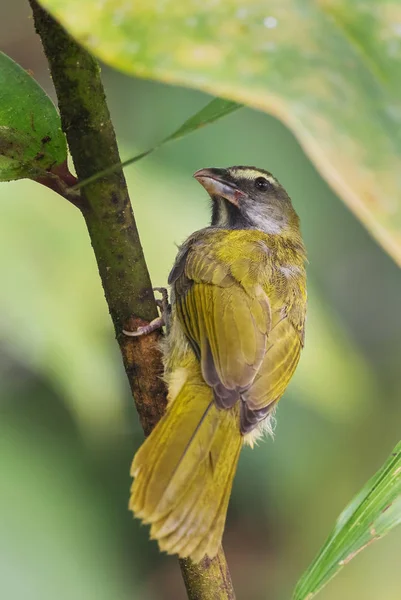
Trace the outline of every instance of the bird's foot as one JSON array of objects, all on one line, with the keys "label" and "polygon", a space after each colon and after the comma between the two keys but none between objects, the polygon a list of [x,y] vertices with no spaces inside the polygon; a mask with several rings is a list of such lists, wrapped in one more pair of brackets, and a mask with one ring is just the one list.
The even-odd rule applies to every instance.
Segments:
[{"label": "bird's foot", "polygon": [[153,290],[158,292],[162,295],[162,299],[156,299],[156,304],[162,314],[146,325],[138,327],[136,331],[131,331],[123,330],[124,334],[130,337],[137,337],[149,334],[158,329],[160,329],[168,324],[168,316],[171,310],[168,298],[168,292],[166,288],[155,287]]},{"label": "bird's foot", "polygon": [[138,327],[136,331],[131,331],[123,330],[123,332],[126,336],[133,337],[138,337],[143,335],[147,335],[158,329],[162,328],[165,324],[163,317],[159,317],[154,319],[147,325]]}]

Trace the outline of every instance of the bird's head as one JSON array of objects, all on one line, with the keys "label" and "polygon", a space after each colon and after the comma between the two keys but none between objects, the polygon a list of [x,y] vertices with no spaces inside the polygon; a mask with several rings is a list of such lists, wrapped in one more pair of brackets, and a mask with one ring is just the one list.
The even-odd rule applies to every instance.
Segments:
[{"label": "bird's head", "polygon": [[279,234],[284,235],[299,234],[299,220],[288,195],[284,189],[272,174],[264,170],[253,167],[235,166],[226,169],[214,168],[199,169],[194,176],[208,192],[213,202],[212,226],[230,229],[258,229],[270,234]]}]

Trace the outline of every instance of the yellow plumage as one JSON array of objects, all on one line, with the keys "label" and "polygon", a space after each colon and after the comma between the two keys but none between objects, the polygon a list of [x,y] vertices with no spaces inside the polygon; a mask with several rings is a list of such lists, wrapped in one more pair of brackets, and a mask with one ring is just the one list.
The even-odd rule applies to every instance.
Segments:
[{"label": "yellow plumage", "polygon": [[[214,557],[221,542],[230,494],[242,443],[252,444],[269,426],[269,420],[297,365],[303,344],[306,298],[304,261],[305,253],[298,227],[298,218],[282,188],[278,186],[270,200],[268,220],[282,202],[283,218],[277,216],[277,223],[283,223],[279,235],[267,232],[273,227],[267,219],[263,227],[224,227],[221,219],[228,217],[230,209],[224,206],[215,218],[217,225],[194,233],[181,248],[169,279],[172,290],[172,309],[169,330],[164,347],[165,378],[170,392],[167,412],[136,454],[132,467],[133,483],[131,492],[130,507],[137,517],[150,524],[151,538],[157,539],[161,550],[198,561],[206,555]],[[252,184],[249,167],[243,180],[239,176],[241,168],[235,167],[236,180],[246,181],[231,194],[224,180],[223,196],[213,200],[236,203],[238,194]],[[230,183],[233,178],[228,169],[226,177]],[[256,181],[263,172],[254,170]],[[257,205],[255,201],[248,210],[252,213]]]}]

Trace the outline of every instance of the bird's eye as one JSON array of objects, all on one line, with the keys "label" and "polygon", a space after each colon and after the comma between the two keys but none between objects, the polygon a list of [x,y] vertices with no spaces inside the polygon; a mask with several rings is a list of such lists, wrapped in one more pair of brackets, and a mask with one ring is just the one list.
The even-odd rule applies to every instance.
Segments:
[{"label": "bird's eye", "polygon": [[263,177],[258,177],[257,179],[256,177],[254,184],[256,188],[260,191],[266,191],[272,188],[273,187],[270,181]]}]

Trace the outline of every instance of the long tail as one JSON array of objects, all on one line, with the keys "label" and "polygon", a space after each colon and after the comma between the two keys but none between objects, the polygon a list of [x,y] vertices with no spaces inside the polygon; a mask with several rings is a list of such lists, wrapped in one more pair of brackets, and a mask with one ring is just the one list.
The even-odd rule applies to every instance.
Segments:
[{"label": "long tail", "polygon": [[239,427],[239,417],[236,410],[218,410],[214,404],[212,390],[197,376],[186,382],[164,416],[136,454],[132,466],[131,473],[135,478],[131,488],[130,508],[143,522],[151,524],[150,537],[158,540],[160,549],[170,554],[176,553],[181,557],[189,557],[197,563],[206,555],[212,557],[216,555],[222,538],[230,494],[242,443]]}]

